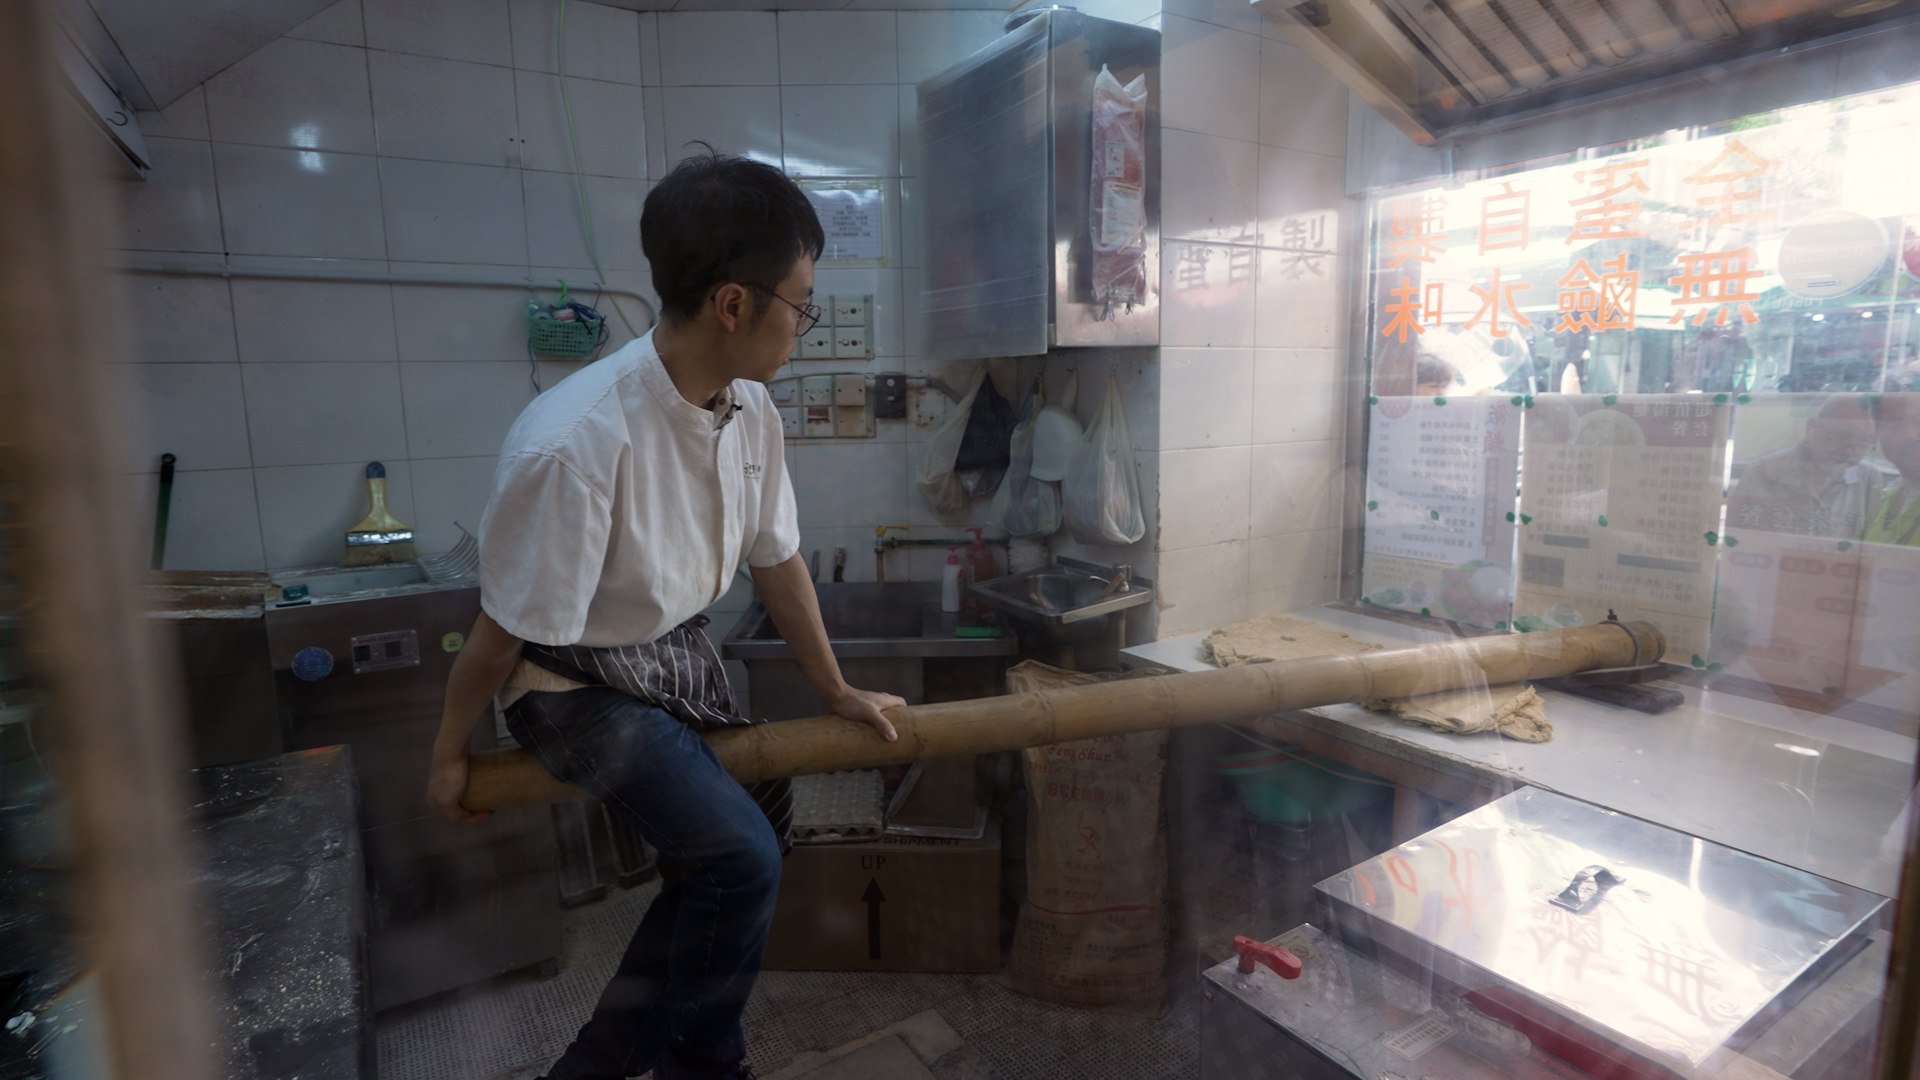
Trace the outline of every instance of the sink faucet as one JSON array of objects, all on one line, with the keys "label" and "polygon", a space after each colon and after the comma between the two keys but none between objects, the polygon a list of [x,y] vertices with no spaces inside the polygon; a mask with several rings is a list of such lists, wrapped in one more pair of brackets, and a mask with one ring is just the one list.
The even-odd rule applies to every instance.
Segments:
[{"label": "sink faucet", "polygon": [[909,525],[880,525],[875,528],[874,549],[876,582],[885,582],[884,558],[886,552],[891,545],[887,537],[888,531],[908,531]]},{"label": "sink faucet", "polygon": [[1095,598],[1094,603],[1102,601],[1119,592],[1125,591],[1130,588],[1131,567],[1127,563],[1118,566],[1099,595]]}]

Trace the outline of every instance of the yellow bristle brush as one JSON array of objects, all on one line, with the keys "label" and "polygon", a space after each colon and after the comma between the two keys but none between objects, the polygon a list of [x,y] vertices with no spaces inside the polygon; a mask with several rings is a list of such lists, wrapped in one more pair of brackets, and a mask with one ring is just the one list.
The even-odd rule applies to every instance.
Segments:
[{"label": "yellow bristle brush", "polygon": [[414,561],[417,557],[417,549],[412,529],[393,516],[386,507],[385,479],[386,471],[382,463],[375,461],[366,467],[370,512],[346,534],[344,565],[357,566]]}]

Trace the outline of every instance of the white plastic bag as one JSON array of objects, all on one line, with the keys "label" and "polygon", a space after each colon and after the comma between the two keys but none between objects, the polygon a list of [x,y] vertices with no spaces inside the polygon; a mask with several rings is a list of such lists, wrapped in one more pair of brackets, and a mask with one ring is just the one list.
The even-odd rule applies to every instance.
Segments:
[{"label": "white plastic bag", "polygon": [[1001,487],[1005,499],[996,498],[997,512],[991,520],[1001,525],[1011,536],[1034,538],[1049,536],[1060,528],[1062,517],[1060,493],[1057,485],[1036,479],[1031,474],[1036,421],[1045,404],[1042,394],[1036,388],[1010,438],[1010,464]]},{"label": "white plastic bag", "polygon": [[1034,420],[1032,475],[1044,481],[1059,482],[1064,478],[1067,465],[1073,453],[1084,439],[1084,428],[1073,410],[1077,396],[1077,370],[1068,376],[1061,402],[1044,404]]},{"label": "white plastic bag", "polygon": [[918,490],[935,510],[949,513],[963,510],[970,504],[971,496],[955,465],[967,428],[974,401],[985,376],[985,367],[977,369],[968,389],[960,401],[952,406],[929,441],[917,481]]},{"label": "white plastic bag", "polygon": [[1110,376],[1102,409],[1068,466],[1063,485],[1064,518],[1070,534],[1082,543],[1123,547],[1138,541],[1145,533],[1145,522],[1133,452],[1117,384]]}]

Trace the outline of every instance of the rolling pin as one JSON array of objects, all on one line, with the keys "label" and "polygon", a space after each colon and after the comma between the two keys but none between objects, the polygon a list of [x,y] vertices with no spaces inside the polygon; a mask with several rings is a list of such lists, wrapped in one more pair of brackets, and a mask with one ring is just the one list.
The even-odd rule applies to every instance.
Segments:
[{"label": "rolling pin", "polygon": [[[900,738],[888,743],[869,727],[829,716],[702,732],[724,767],[742,783],[814,773],[875,767],[937,757],[974,755],[1161,728],[1234,721],[1282,711],[1553,678],[1590,670],[1635,667],[1658,661],[1666,642],[1651,624],[1608,622],[1574,629],[1496,635],[1351,655],[1313,657],[952,702],[901,707],[888,712]],[[474,754],[463,805],[471,812],[583,798],[586,792],[553,778],[524,750],[503,750]]]}]

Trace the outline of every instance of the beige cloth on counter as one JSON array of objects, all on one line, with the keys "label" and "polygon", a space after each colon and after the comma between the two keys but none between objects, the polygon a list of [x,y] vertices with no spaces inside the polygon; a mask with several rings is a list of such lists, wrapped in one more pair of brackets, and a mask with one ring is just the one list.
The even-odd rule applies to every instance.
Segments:
[{"label": "beige cloth on counter", "polygon": [[[1544,702],[1532,686],[1521,683],[1444,692],[1404,699],[1368,701],[1364,707],[1444,732],[1467,734],[1495,730],[1512,739],[1529,742],[1547,742],[1553,737]],[[1211,632],[1203,643],[1203,657],[1220,668],[1329,655],[1348,655],[1375,651],[1382,646],[1356,640],[1344,633],[1296,616],[1272,615],[1253,618]]]}]

